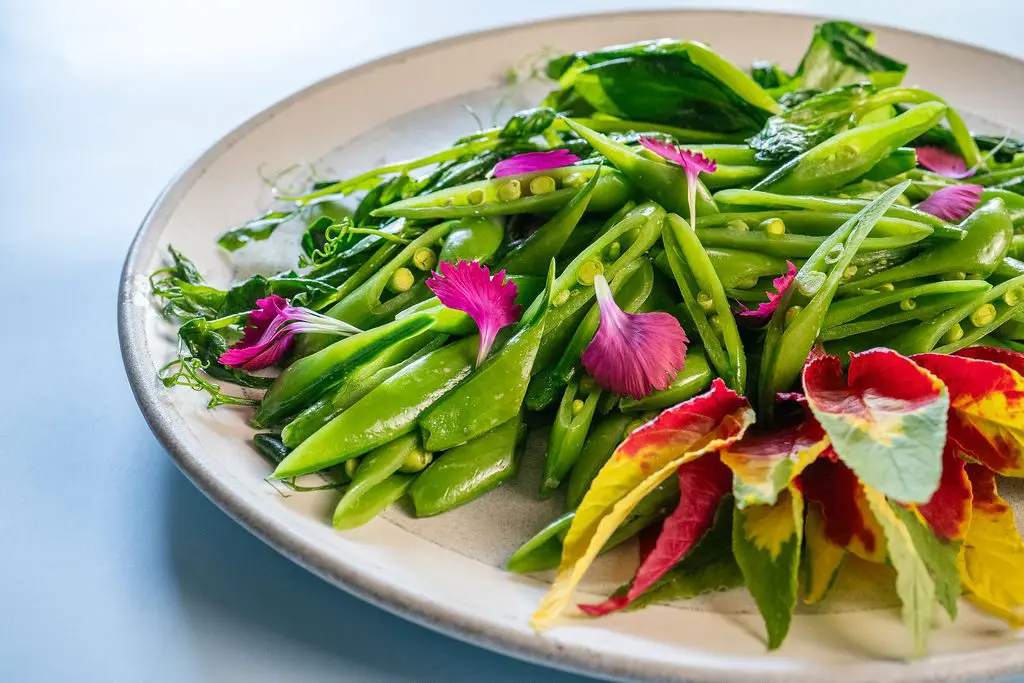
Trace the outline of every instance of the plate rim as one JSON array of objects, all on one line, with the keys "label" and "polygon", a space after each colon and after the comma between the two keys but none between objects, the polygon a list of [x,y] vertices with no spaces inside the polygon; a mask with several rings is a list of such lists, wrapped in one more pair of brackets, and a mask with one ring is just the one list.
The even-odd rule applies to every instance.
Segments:
[{"label": "plate rim", "polygon": [[[215,505],[264,543],[320,578],[379,608],[421,626],[475,646],[543,666],[579,674],[617,680],[664,679],[695,681],[729,680],[738,681],[763,681],[777,678],[771,672],[723,671],[696,666],[672,666],[670,671],[639,660],[603,657],[585,646],[567,645],[538,636],[522,636],[495,623],[448,610],[446,606],[413,594],[334,559],[288,529],[288,525],[248,501],[221,478],[177,436],[175,421],[163,412],[161,396],[166,389],[155,379],[144,326],[133,322],[138,277],[147,275],[142,269],[162,233],[153,224],[162,211],[172,211],[210,164],[253,130],[277,114],[322,90],[391,63],[410,59],[469,40],[547,26],[638,15],[681,15],[704,14],[777,17],[810,21],[829,20],[817,13],[705,8],[653,8],[574,13],[460,33],[391,52],[313,81],[248,117],[180,168],[161,190],[145,214],[129,246],[120,275],[117,300],[117,333],[122,359],[131,390],[147,424],[181,472]],[[901,680],[957,680],[1014,674],[1024,672],[1024,642],[977,652],[940,655],[901,664]],[[881,23],[849,19],[867,26],[966,49],[1024,66],[1024,59],[982,45]],[[841,677],[845,681],[875,676],[892,661],[871,660],[842,667],[854,675]],[[802,675],[787,671],[785,680],[799,679]],[[821,668],[806,673],[821,676]],[[957,670],[951,674],[947,667],[955,664]]]}]

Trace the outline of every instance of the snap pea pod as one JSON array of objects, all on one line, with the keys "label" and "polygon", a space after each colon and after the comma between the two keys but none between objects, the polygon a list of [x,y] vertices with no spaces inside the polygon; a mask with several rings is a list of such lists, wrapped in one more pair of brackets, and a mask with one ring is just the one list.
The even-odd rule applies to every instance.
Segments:
[{"label": "snap pea pod", "polygon": [[894,118],[877,123],[856,127],[831,137],[789,161],[755,186],[754,189],[784,194],[823,194],[855,181],[892,153],[939,123],[947,111],[946,105],[936,102],[928,102],[914,107]]},{"label": "snap pea pod", "polygon": [[275,379],[252,418],[252,423],[259,427],[269,426],[299,412],[340,384],[360,367],[399,342],[425,333],[429,330],[441,332],[451,329],[461,329],[465,324],[465,314],[440,307],[432,311],[424,312],[341,339],[314,354],[301,358],[290,365]]},{"label": "snap pea pod", "polygon": [[[783,237],[791,235],[826,237],[847,221],[854,212],[825,212],[809,210],[789,210],[784,209],[718,214],[701,218],[697,222],[697,229],[728,229],[739,233],[744,232],[742,224],[746,226],[750,232],[764,232],[763,225],[769,222],[781,221],[784,232],[772,237]],[[873,231],[871,239],[886,237],[917,241],[928,238],[934,234],[934,228],[927,224],[901,218],[883,217]]]},{"label": "snap pea pod", "polygon": [[755,152],[749,145],[743,144],[686,144],[686,140],[677,138],[681,148],[692,152],[699,153],[721,165],[742,166],[763,166],[768,165],[757,161]]},{"label": "snap pea pod", "polygon": [[962,293],[975,294],[980,291],[989,289],[990,285],[982,280],[950,280],[948,281],[930,282],[897,290],[875,294],[870,294],[838,300],[833,302],[825,316],[821,327],[826,329],[855,320],[877,309],[908,300],[916,300],[922,297]]},{"label": "snap pea pod", "polygon": [[692,346],[687,349],[684,367],[676,376],[668,387],[640,399],[625,396],[619,400],[619,409],[625,413],[632,413],[664,409],[689,399],[706,389],[715,376],[701,348],[697,346]]},{"label": "snap pea pod", "polygon": [[887,191],[856,214],[821,245],[800,269],[792,285],[785,290],[769,323],[763,346],[758,389],[759,411],[770,420],[773,413],[777,393],[789,390],[798,377],[813,347],[833,298],[847,269],[876,222],[909,185],[909,181],[905,181]]},{"label": "snap pea pod", "polygon": [[[598,305],[594,304],[576,327],[561,356],[555,364],[536,373],[530,383],[525,400],[526,406],[532,410],[539,410],[551,404],[560,390],[567,385],[578,368],[581,357],[596,333],[600,322],[600,310]],[[649,260],[641,257],[626,266],[615,276],[609,286],[621,308],[628,313],[636,313],[652,291],[654,274]]]},{"label": "snap pea pod", "polygon": [[[650,201],[634,208],[612,227],[605,231],[568,264],[563,269],[562,275],[556,279],[553,296],[555,304],[548,312],[543,338],[534,363],[535,373],[540,371],[556,361],[575,332],[589,308],[594,295],[592,284],[581,285],[581,280],[588,283],[587,277],[581,277],[586,265],[595,266],[600,263],[606,279],[614,280],[618,273],[651,248],[660,237],[665,214],[664,209]],[[616,259],[608,259],[609,247],[616,242],[628,244]],[[568,298],[562,293],[568,291]]]},{"label": "snap pea pod", "polygon": [[579,389],[579,380],[568,383],[550,429],[540,492],[541,499],[550,497],[557,489],[579,457],[596,411],[601,394],[599,389],[592,390],[583,401],[576,402]]},{"label": "snap pea pod", "polygon": [[275,465],[281,462],[287,455],[289,450],[277,434],[270,433],[258,433],[253,436],[253,447],[262,455],[263,455]]},{"label": "snap pea pod", "polygon": [[852,288],[870,289],[886,283],[895,283],[907,280],[956,272],[970,273],[974,277],[986,277],[994,271],[1006,254],[1012,237],[1012,224],[1001,200],[991,200],[976,210],[963,222],[962,227],[966,233],[963,241],[938,244],[909,261],[866,277],[853,280],[845,287]]},{"label": "snap pea pod", "polygon": [[[1019,276],[999,284],[933,319],[907,330],[888,342],[889,346],[906,355],[931,352],[942,353],[951,353],[971,345],[992,332],[1009,320],[1024,313],[1024,276]],[[952,335],[959,338],[946,337],[949,332],[962,323],[966,323],[960,329],[965,331],[962,335]]]},{"label": "snap pea pod", "polygon": [[997,332],[1000,337],[1007,340],[1018,341],[1024,340],[1024,322],[1017,319],[1010,319],[998,328]]},{"label": "snap pea pod", "polygon": [[[561,557],[563,540],[575,516],[575,510],[566,513],[551,523],[520,547],[512,556],[506,565],[507,570],[517,573],[530,573],[557,568]],[[679,497],[678,478],[670,477],[639,502],[626,519],[611,536],[602,548],[602,553],[610,550],[633,537],[643,529],[667,516],[677,506]]]},{"label": "snap pea pod", "polygon": [[274,471],[274,478],[285,478],[323,469],[360,455],[416,429],[416,420],[425,409],[451,390],[472,371],[480,339],[475,335],[457,340],[417,360],[389,378],[304,441]]},{"label": "snap pea pod", "polygon": [[625,439],[627,427],[634,418],[627,415],[616,413],[600,419],[591,428],[587,434],[580,454],[570,472],[566,492],[566,508],[573,511],[579,505],[594,479],[620,443]]},{"label": "snap pea pod", "polygon": [[[669,211],[689,214],[688,184],[685,172],[679,165],[649,158],[632,149],[568,118],[566,122],[571,129],[603,155],[640,190]],[[698,216],[717,212],[717,208],[706,187],[697,179],[696,196],[696,210]]]},{"label": "snap pea pod", "polygon": [[[761,277],[777,277],[786,271],[786,259],[761,253],[734,249],[718,248],[705,248],[708,256],[725,289],[749,289],[756,286]],[[657,270],[668,277],[673,277],[666,252],[662,251],[655,258],[654,263]],[[764,294],[758,293],[759,298]]]},{"label": "snap pea pod", "polygon": [[1024,235],[1019,235],[1015,234],[1011,239],[1011,243],[1007,253],[1007,255],[1016,259],[1019,259],[1024,256]]},{"label": "snap pea pod", "polygon": [[[393,258],[356,289],[324,313],[329,316],[363,329],[367,329],[392,320],[397,313],[409,306],[433,296],[422,280],[406,291],[397,293],[389,299],[382,301],[382,297],[393,275],[412,261],[415,254],[421,250],[435,246],[455,227],[455,222],[447,221],[428,230],[407,245]],[[332,341],[330,335],[303,335],[300,341],[300,353],[307,354],[324,347]]]},{"label": "snap pea pod", "polygon": [[496,487],[514,475],[517,469],[525,430],[520,414],[504,423],[466,443],[443,453],[421,474],[408,491],[417,517],[433,516],[448,511],[471,501]]},{"label": "snap pea pod", "polygon": [[338,529],[350,529],[362,526],[378,515],[389,506],[403,497],[407,492],[417,475],[398,472],[393,474],[362,494],[351,506],[347,506],[340,514],[336,510],[333,520],[334,527]]},{"label": "snap pea pod", "polygon": [[501,247],[505,236],[505,228],[501,219],[493,217],[467,217],[459,220],[458,224],[451,229],[445,239],[438,260],[442,262],[457,263],[462,260],[471,261],[475,260],[485,263],[491,263]]},{"label": "snap pea pod", "polygon": [[[609,116],[603,116],[599,118],[572,117],[571,121],[603,133],[660,133],[669,135],[681,142],[708,143],[735,143],[742,142],[743,134],[695,130],[664,124],[614,118]],[[568,118],[558,117],[552,124],[551,129],[557,131],[566,131],[570,129],[567,123]]]},{"label": "snap pea pod", "polygon": [[294,448],[368,393],[374,388],[412,362],[443,345],[448,339],[446,335],[427,333],[399,341],[387,348],[379,355],[357,369],[333,392],[321,398],[300,413],[282,429],[281,439],[287,447]]},{"label": "snap pea pod", "polygon": [[599,176],[596,172],[591,179],[581,188],[575,196],[555,213],[539,228],[513,249],[503,260],[502,267],[510,274],[542,275],[547,272],[551,260],[557,257],[573,233],[587,209],[595,190]]},{"label": "snap pea pod", "polygon": [[915,148],[901,147],[879,162],[862,177],[866,180],[886,180],[915,168],[917,164],[917,156]]},{"label": "snap pea pod", "polygon": [[498,216],[528,213],[541,213],[554,212],[572,199],[578,192],[578,185],[590,180],[594,174],[601,174],[590,201],[590,209],[596,211],[614,211],[629,199],[632,189],[622,174],[613,169],[596,165],[577,165],[478,181],[399,201],[374,210],[372,216],[399,216],[411,218],[459,218],[467,216]]},{"label": "snap pea pod", "polygon": [[662,237],[669,263],[687,311],[692,319],[703,342],[705,352],[719,376],[736,391],[744,392],[746,376],[746,359],[736,323],[722,284],[697,234],[685,220],[678,215],[669,213]]},{"label": "snap pea pod", "polygon": [[873,314],[858,318],[854,321],[823,329],[820,335],[822,341],[828,342],[887,328],[894,328],[904,322],[916,320],[930,320],[946,311],[972,300],[975,295],[969,291],[955,294],[951,294],[928,297],[925,302],[915,304],[913,308],[905,309],[897,305],[892,305]]},{"label": "snap pea pod", "polygon": [[417,433],[404,435],[379,447],[361,459],[349,485],[336,506],[333,518],[335,528],[353,528],[353,521],[364,518],[357,511],[363,509],[360,499],[388,478],[400,470],[407,459],[418,451],[422,451]]},{"label": "snap pea pod", "polygon": [[547,290],[537,298],[536,304],[527,311],[514,334],[505,345],[488,357],[483,364],[445,395],[424,410],[417,420],[425,448],[432,451],[446,450],[476,438],[513,418],[520,412],[544,329],[546,313],[550,308],[551,296],[554,286],[554,261],[550,266]]},{"label": "snap pea pod", "polygon": [[[759,231],[739,231],[726,228],[697,228],[696,234],[701,243],[708,247],[736,249],[757,252],[790,259],[810,257],[821,245],[826,243],[831,238],[824,236],[790,234],[774,235]],[[870,237],[865,239],[861,248],[867,251],[891,249],[910,245],[919,242],[930,234],[930,229],[922,225],[918,231],[898,236]]]},{"label": "snap pea pod", "polygon": [[708,190],[713,191],[752,185],[766,178],[773,170],[769,167],[754,165],[733,165],[719,164],[715,172],[704,176],[702,182]]},{"label": "snap pea pod", "polygon": [[[851,215],[861,210],[867,205],[868,201],[861,199],[847,199],[801,195],[787,195],[761,191],[738,189],[716,191],[714,198],[721,208],[728,211],[740,207],[747,209],[803,209],[826,213],[839,213]],[[937,237],[959,240],[964,238],[963,231],[935,216],[919,210],[894,204],[886,213],[886,217],[902,219],[931,226],[934,230],[933,234]],[[887,223],[880,221],[873,234],[886,235],[881,229]]]}]

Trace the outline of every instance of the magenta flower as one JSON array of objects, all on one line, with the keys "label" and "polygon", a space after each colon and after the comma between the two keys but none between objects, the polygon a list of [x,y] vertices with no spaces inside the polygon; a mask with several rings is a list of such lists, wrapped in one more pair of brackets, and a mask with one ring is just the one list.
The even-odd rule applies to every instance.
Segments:
[{"label": "magenta flower", "polygon": [[462,260],[455,265],[442,261],[439,267],[440,274],[434,273],[426,284],[446,307],[462,311],[469,315],[479,328],[480,340],[477,361],[477,367],[484,361],[500,329],[517,321],[520,317],[521,307],[514,303],[519,291],[513,281],[505,279],[505,270],[500,271],[492,277],[488,268],[477,261],[469,262]]},{"label": "magenta flower", "polygon": [[952,186],[940,189],[918,204],[916,208],[947,221],[959,221],[967,217],[977,206],[981,201],[981,194],[985,189],[980,185],[970,184]]},{"label": "magenta flower", "polygon": [[965,160],[956,154],[939,147],[926,146],[917,148],[916,152],[919,165],[930,171],[952,178],[959,179],[970,177],[976,173],[975,169],[967,169]]},{"label": "magenta flower", "polygon": [[251,371],[265,368],[277,362],[291,345],[294,335],[302,333],[322,333],[346,336],[360,332],[358,328],[308,309],[291,306],[281,296],[274,295],[256,301],[257,308],[250,312],[242,340],[220,355],[219,362],[224,365]]},{"label": "magenta flower", "polygon": [[564,149],[557,149],[548,151],[523,153],[498,162],[493,169],[493,176],[497,178],[512,175],[540,171],[568,166],[580,161],[579,157]]},{"label": "magenta flower", "polygon": [[677,145],[671,145],[646,137],[641,137],[639,141],[644,148],[665,159],[679,164],[683,169],[687,178],[688,202],[690,210],[690,221],[691,227],[696,228],[696,182],[700,173],[713,173],[718,169],[715,161],[709,159],[702,154],[682,149]]},{"label": "magenta flower", "polygon": [[776,292],[766,292],[769,301],[760,303],[756,309],[750,309],[740,302],[741,311],[737,314],[758,324],[765,324],[770,320],[778,306],[779,301],[797,274],[797,269],[793,263],[787,260],[788,271],[772,281]]},{"label": "magenta flower", "polygon": [[593,280],[600,311],[600,322],[597,332],[582,356],[582,364],[599,385],[616,393],[640,399],[656,390],[666,389],[684,366],[687,338],[679,322],[668,313],[658,312],[631,314],[624,312],[616,303],[604,277],[599,275]]}]

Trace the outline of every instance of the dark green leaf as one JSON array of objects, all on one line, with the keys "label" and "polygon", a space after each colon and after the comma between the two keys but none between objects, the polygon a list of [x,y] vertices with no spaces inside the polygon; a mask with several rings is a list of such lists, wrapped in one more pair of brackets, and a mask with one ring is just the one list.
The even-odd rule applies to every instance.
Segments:
[{"label": "dark green leaf", "polygon": [[235,251],[252,242],[265,240],[271,236],[281,224],[291,218],[295,213],[275,211],[266,213],[238,227],[230,229],[221,235],[217,241],[217,245],[229,251]]},{"label": "dark green leaf", "polygon": [[872,33],[850,22],[836,21],[821,24],[816,27],[814,35],[796,73],[801,80],[801,87],[807,88],[830,89],[854,83],[871,83],[879,87],[891,87],[900,83],[907,68],[905,64],[877,52],[873,49],[874,37]]}]

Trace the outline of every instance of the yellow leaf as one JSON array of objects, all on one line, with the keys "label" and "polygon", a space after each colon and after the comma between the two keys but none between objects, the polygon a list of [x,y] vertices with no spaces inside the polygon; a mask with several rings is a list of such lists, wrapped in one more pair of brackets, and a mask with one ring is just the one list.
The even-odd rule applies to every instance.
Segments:
[{"label": "yellow leaf", "polygon": [[833,583],[847,555],[846,549],[831,542],[824,532],[824,519],[817,505],[809,505],[807,509],[804,531],[806,541],[807,559],[804,603],[809,604],[816,604],[825,598]]}]

